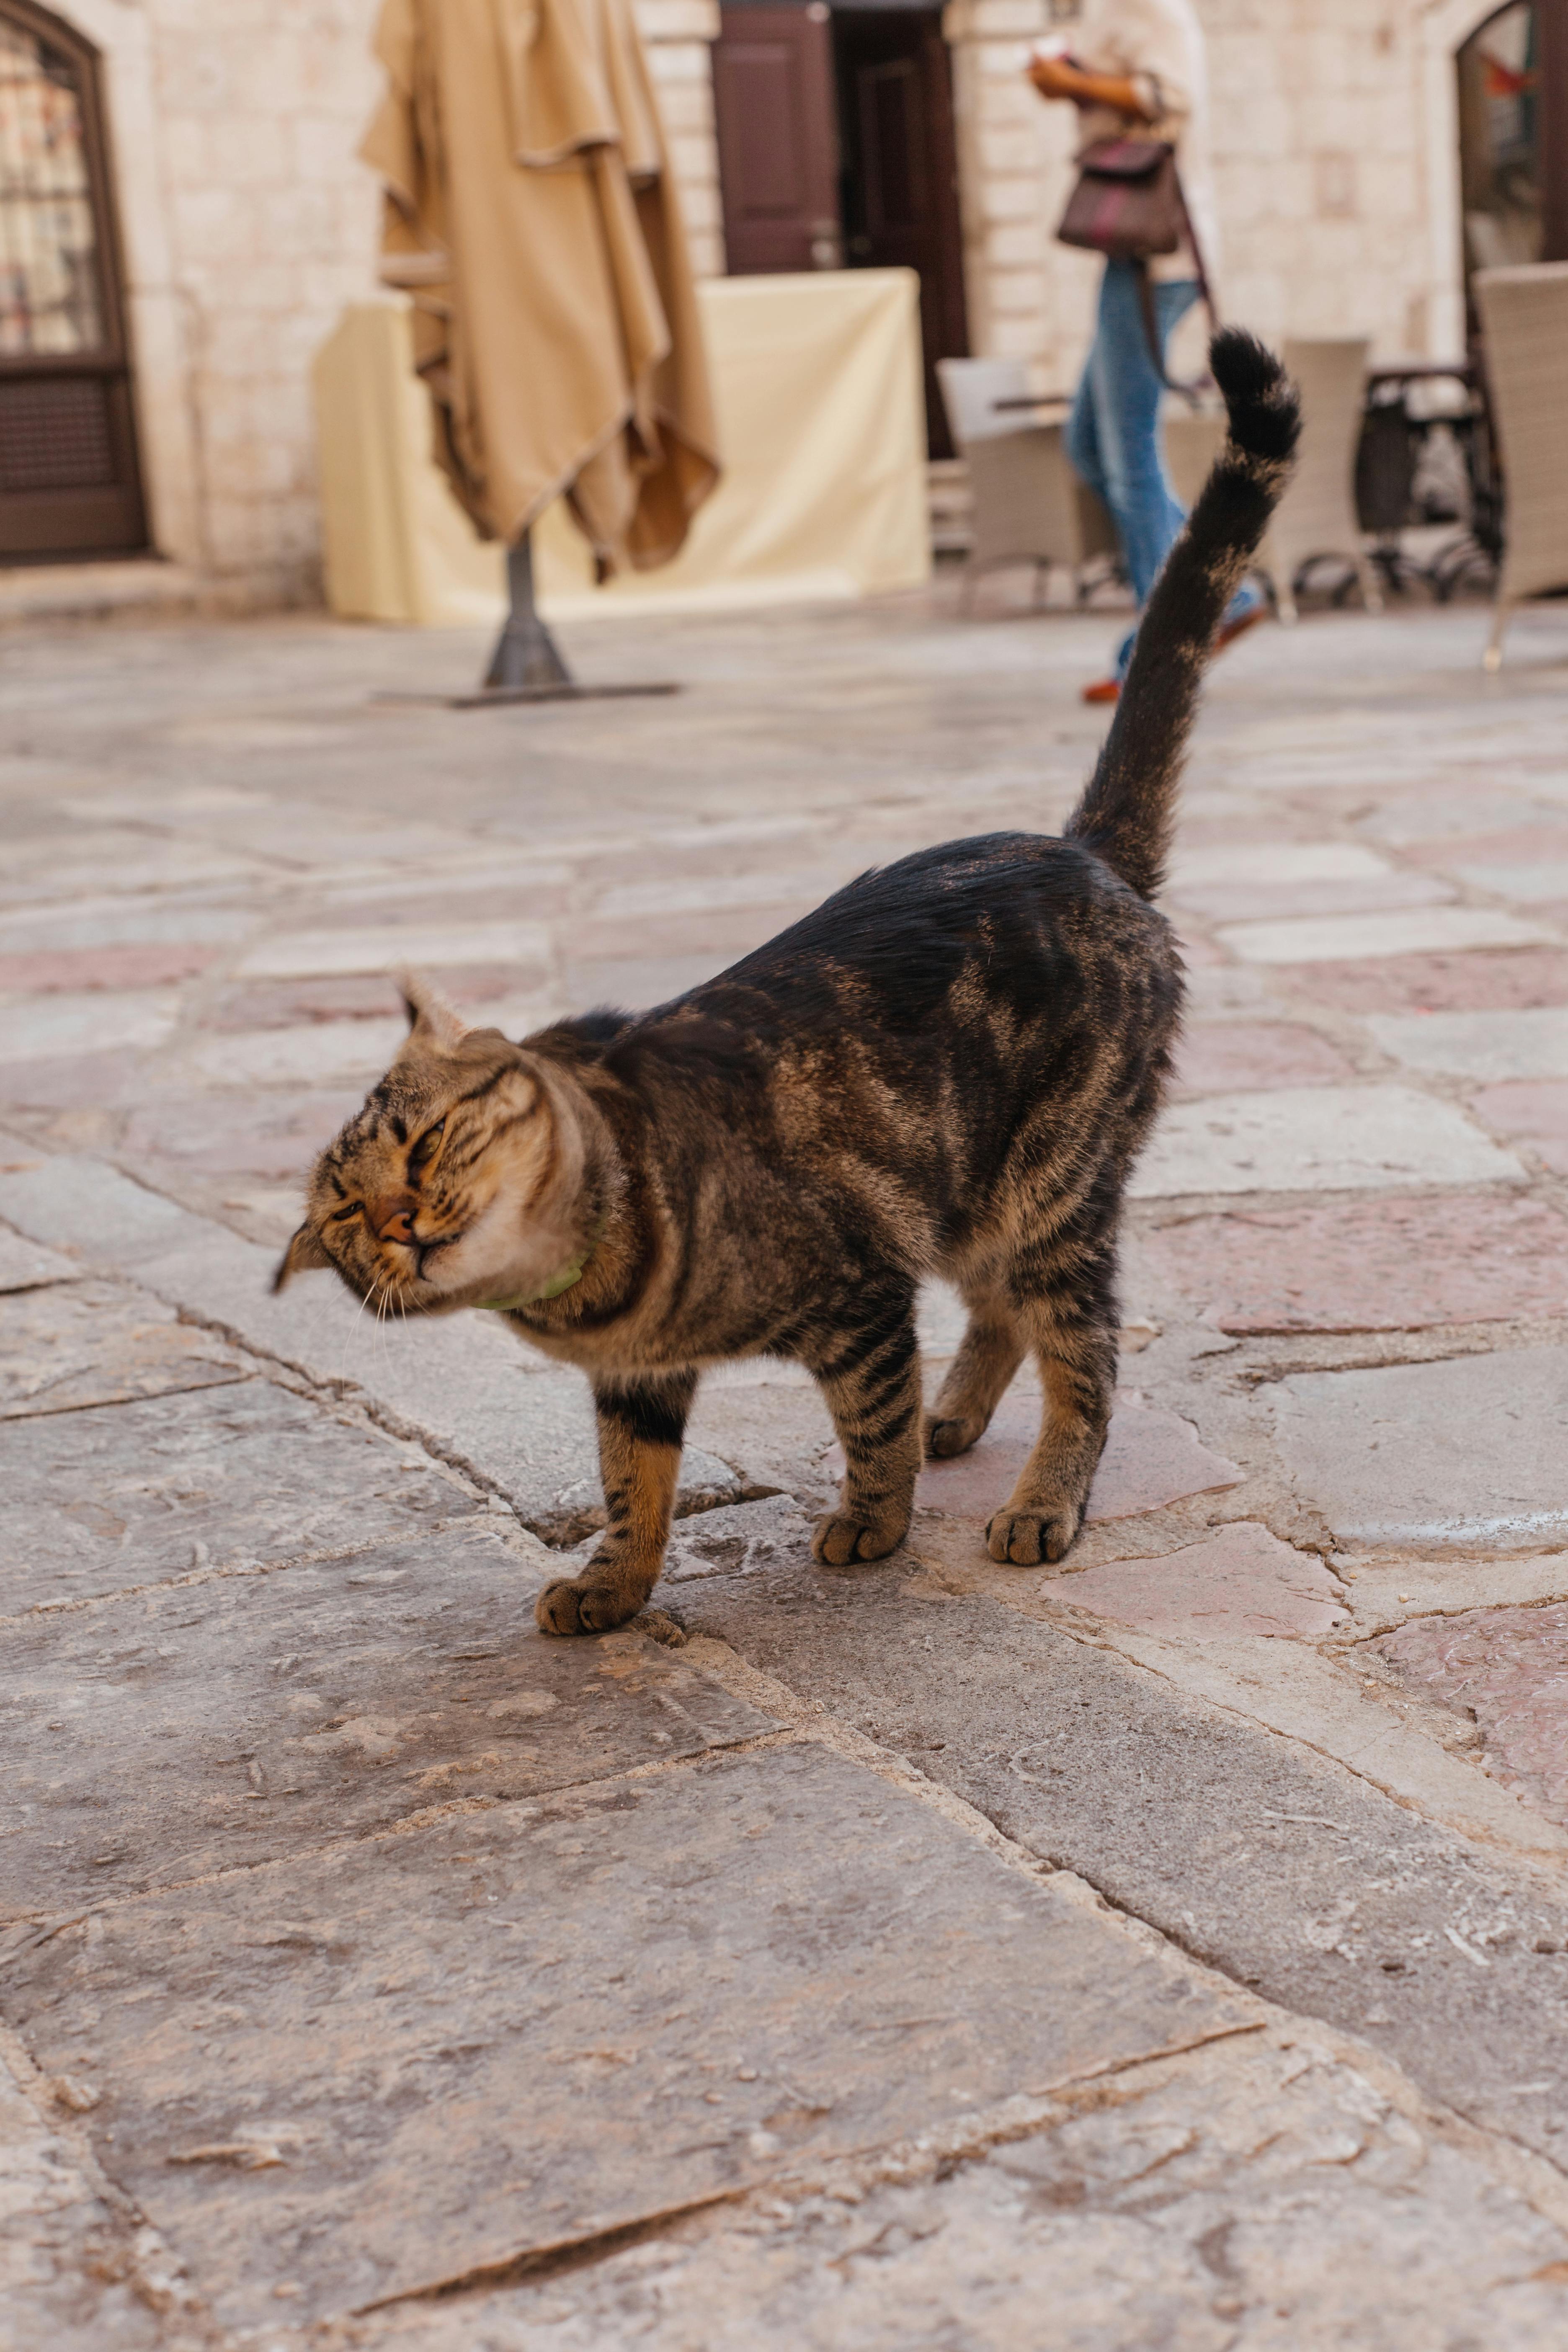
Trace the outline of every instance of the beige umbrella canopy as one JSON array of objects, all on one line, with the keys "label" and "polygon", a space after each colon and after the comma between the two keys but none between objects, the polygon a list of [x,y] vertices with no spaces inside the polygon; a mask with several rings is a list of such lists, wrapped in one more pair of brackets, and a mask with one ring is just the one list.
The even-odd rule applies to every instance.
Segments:
[{"label": "beige umbrella canopy", "polygon": [[432,392],[437,455],[481,533],[515,547],[550,501],[564,493],[602,570],[655,568],[679,552],[693,513],[718,480],[711,405],[684,234],[630,0],[385,0],[375,42],[389,89],[360,152],[385,184],[382,278],[413,296],[416,366]]}]

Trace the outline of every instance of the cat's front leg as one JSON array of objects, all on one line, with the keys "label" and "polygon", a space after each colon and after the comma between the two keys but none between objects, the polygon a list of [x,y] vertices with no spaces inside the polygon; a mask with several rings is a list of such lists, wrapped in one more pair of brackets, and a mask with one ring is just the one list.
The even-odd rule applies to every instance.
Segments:
[{"label": "cat's front leg", "polygon": [[609,1631],[641,1610],[659,1576],[668,1533],[687,1418],[698,1382],[695,1372],[680,1372],[651,1378],[595,1383],[602,1480],[608,1514],[606,1529],[590,1561],[577,1577],[548,1584],[536,1602],[536,1621],[543,1631],[561,1636]]},{"label": "cat's front leg", "polygon": [[830,1566],[881,1558],[894,1549],[909,1530],[921,1447],[921,1388],[911,1289],[900,1289],[874,1302],[861,1297],[855,1315],[822,1343],[811,1366],[824,1391],[847,1463],[840,1505],[818,1522],[812,1543],[815,1556]]}]

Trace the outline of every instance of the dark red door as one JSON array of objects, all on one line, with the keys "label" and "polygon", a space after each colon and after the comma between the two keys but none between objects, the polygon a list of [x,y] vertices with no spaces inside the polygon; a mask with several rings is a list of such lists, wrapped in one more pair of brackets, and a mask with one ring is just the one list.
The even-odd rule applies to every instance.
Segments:
[{"label": "dark red door", "polygon": [[842,260],[832,36],[828,8],[819,0],[809,5],[732,5],[721,8],[721,36],[713,50],[714,93],[728,268],[731,274],[755,274],[838,267]]},{"label": "dark red door", "polygon": [[0,562],[131,551],[145,546],[146,533],[139,481],[116,232],[95,53],[88,43],[32,0],[0,0]]},{"label": "dark red door", "polygon": [[845,170],[843,175],[846,246],[850,266],[910,268],[919,273],[931,450],[935,457],[952,455],[934,370],[939,358],[965,356],[967,342],[956,159],[949,57],[935,12],[868,11],[839,12],[835,16]]}]

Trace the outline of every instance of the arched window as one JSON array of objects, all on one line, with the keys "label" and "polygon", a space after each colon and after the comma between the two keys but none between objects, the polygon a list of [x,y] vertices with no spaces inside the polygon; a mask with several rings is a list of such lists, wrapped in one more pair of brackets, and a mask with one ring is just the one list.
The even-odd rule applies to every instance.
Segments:
[{"label": "arched window", "polygon": [[14,562],[132,551],[146,545],[145,523],[138,475],[117,237],[95,52],[90,45],[31,0],[0,0],[0,562]]}]

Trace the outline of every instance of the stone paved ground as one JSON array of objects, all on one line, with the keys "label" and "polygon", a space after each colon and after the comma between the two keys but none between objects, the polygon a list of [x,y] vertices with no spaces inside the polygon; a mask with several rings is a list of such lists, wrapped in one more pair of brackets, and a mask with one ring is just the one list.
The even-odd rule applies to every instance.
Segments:
[{"label": "stone paved ground", "polygon": [[[702,1393],[658,1617],[596,1643],[542,1641],[531,1600],[599,1508],[584,1392],[483,1320],[389,1332],[322,1282],[266,1294],[307,1159],[377,1073],[400,1033],[388,968],[408,961],[513,1032],[594,999],[647,1003],[725,964],[860,867],[951,833],[1061,819],[1097,732],[1075,689],[1103,651],[1106,618],[958,622],[946,593],[881,607],[582,630],[586,675],[681,677],[677,698],[466,715],[374,696],[467,682],[476,644],[310,624],[14,633],[0,643],[0,1508],[4,1542],[0,2346],[7,2352],[571,2352],[892,2347],[1516,2352],[1568,2332],[1568,620],[1548,606],[1518,622],[1501,679],[1482,678],[1476,608],[1260,633],[1217,670],[1192,767],[1172,905],[1188,944],[1194,1003],[1179,1085],[1130,1209],[1122,1394],[1085,1537],[1060,1570],[997,1568],[978,1533],[1027,1443],[1036,1402],[1026,1377],[973,1456],[927,1472],[906,1550],[850,1572],[812,1564],[808,1520],[832,1478],[831,1433],[811,1385],[779,1366],[736,1369]],[[932,1296],[924,1330],[932,1378],[956,1339],[952,1302]]]}]

